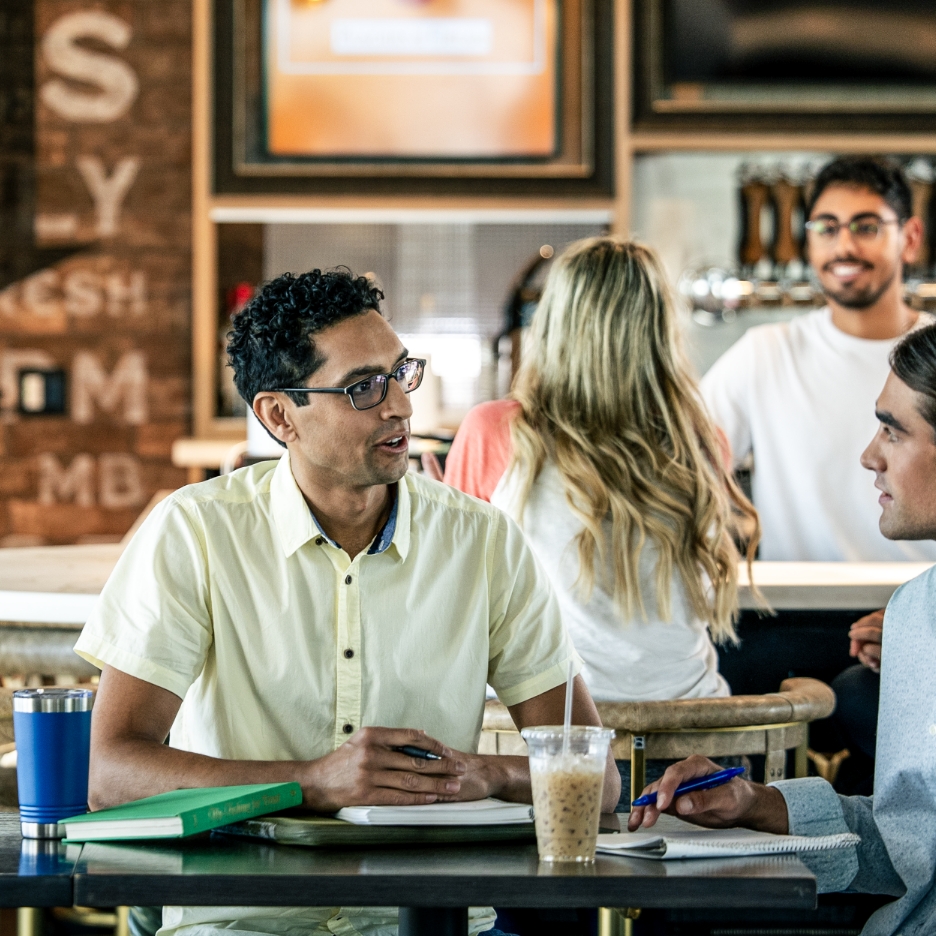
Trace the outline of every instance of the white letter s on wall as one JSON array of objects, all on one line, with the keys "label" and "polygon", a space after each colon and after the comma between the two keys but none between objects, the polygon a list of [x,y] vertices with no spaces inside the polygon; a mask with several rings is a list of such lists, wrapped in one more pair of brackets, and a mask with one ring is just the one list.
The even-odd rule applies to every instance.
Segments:
[{"label": "white letter s on wall", "polygon": [[91,85],[98,89],[94,92],[81,91],[59,78],[49,80],[42,87],[40,93],[43,102],[62,117],[75,122],[104,123],[113,121],[124,115],[136,99],[139,89],[138,79],[132,68],[119,58],[80,47],[76,42],[79,38],[94,38],[116,49],[124,49],[128,44],[132,34],[130,26],[123,20],[106,12],[87,10],[67,14],[59,18],[47,31],[42,42],[44,58],[50,69],[62,76]]}]

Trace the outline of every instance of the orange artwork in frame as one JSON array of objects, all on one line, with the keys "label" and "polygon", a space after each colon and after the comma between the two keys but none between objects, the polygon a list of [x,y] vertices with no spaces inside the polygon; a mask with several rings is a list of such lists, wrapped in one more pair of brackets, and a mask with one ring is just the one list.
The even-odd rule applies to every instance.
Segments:
[{"label": "orange artwork in frame", "polygon": [[559,0],[266,0],[264,12],[264,72],[266,147],[269,156],[329,159],[484,160],[549,159],[557,153],[559,133]]}]

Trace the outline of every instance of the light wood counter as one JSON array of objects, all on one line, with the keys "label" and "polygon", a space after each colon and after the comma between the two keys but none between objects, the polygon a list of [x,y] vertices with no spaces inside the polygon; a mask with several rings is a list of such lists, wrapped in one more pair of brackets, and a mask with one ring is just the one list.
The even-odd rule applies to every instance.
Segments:
[{"label": "light wood counter", "polygon": [[[931,562],[754,562],[753,567],[753,580],[773,610],[838,610],[883,608],[898,587],[931,567]],[[757,607],[750,589],[746,565],[742,564],[740,572],[742,608],[753,609]]]},{"label": "light wood counter", "polygon": [[81,626],[85,621],[123,549],[123,544],[104,544],[0,549],[0,623],[28,623]]},{"label": "light wood counter", "polygon": [[231,453],[235,449],[242,454],[246,445],[246,439],[229,439],[181,438],[172,442],[171,459],[173,466],[186,468],[188,472],[188,483],[196,483],[205,480],[206,469],[220,470]]},{"label": "light wood counter", "polygon": [[[0,549],[0,623],[40,623],[79,626],[83,624],[123,548],[123,544],[41,547]],[[884,607],[897,587],[928,569],[930,563],[813,563],[755,562],[754,579],[771,608],[808,610],[867,609]],[[746,566],[741,565],[741,608],[756,609],[748,582]]]}]

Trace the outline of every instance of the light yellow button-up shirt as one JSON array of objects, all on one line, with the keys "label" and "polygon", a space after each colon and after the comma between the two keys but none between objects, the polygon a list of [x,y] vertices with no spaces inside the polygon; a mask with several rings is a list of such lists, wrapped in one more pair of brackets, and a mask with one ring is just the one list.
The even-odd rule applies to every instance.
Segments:
[{"label": "light yellow button-up shirt", "polygon": [[[488,682],[508,706],[529,699],[563,683],[569,658],[577,658],[563,628],[553,591],[515,524],[495,508],[421,476],[409,474],[397,485],[397,515],[392,540],[385,550],[351,557],[321,534],[284,456],[278,464],[265,462],[176,492],[153,511],[122,555],[75,647],[78,653],[99,667],[105,664],[170,691],[184,699],[169,739],[178,748],[226,759],[299,760],[318,758],[332,751],[361,726],[420,727],[454,749],[476,752]],[[238,908],[233,918],[230,908],[167,908],[163,926],[172,928],[226,921],[229,928],[275,932],[272,919],[308,926],[308,932],[394,933],[393,914],[382,908]],[[472,934],[492,925],[492,915],[473,918]]]}]

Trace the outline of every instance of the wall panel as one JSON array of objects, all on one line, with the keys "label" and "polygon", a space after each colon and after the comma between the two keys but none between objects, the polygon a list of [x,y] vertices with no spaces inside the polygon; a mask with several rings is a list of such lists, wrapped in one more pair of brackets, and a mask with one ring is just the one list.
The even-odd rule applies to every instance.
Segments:
[{"label": "wall panel", "polygon": [[[15,213],[20,230],[32,230],[35,239],[21,237],[0,288],[0,544],[53,543],[120,537],[157,488],[181,486],[186,476],[168,463],[171,442],[188,431],[190,419],[191,140],[191,4],[186,0],[33,0],[32,148]],[[67,412],[59,416],[19,413],[18,372],[23,368],[64,369],[67,382]]]}]

